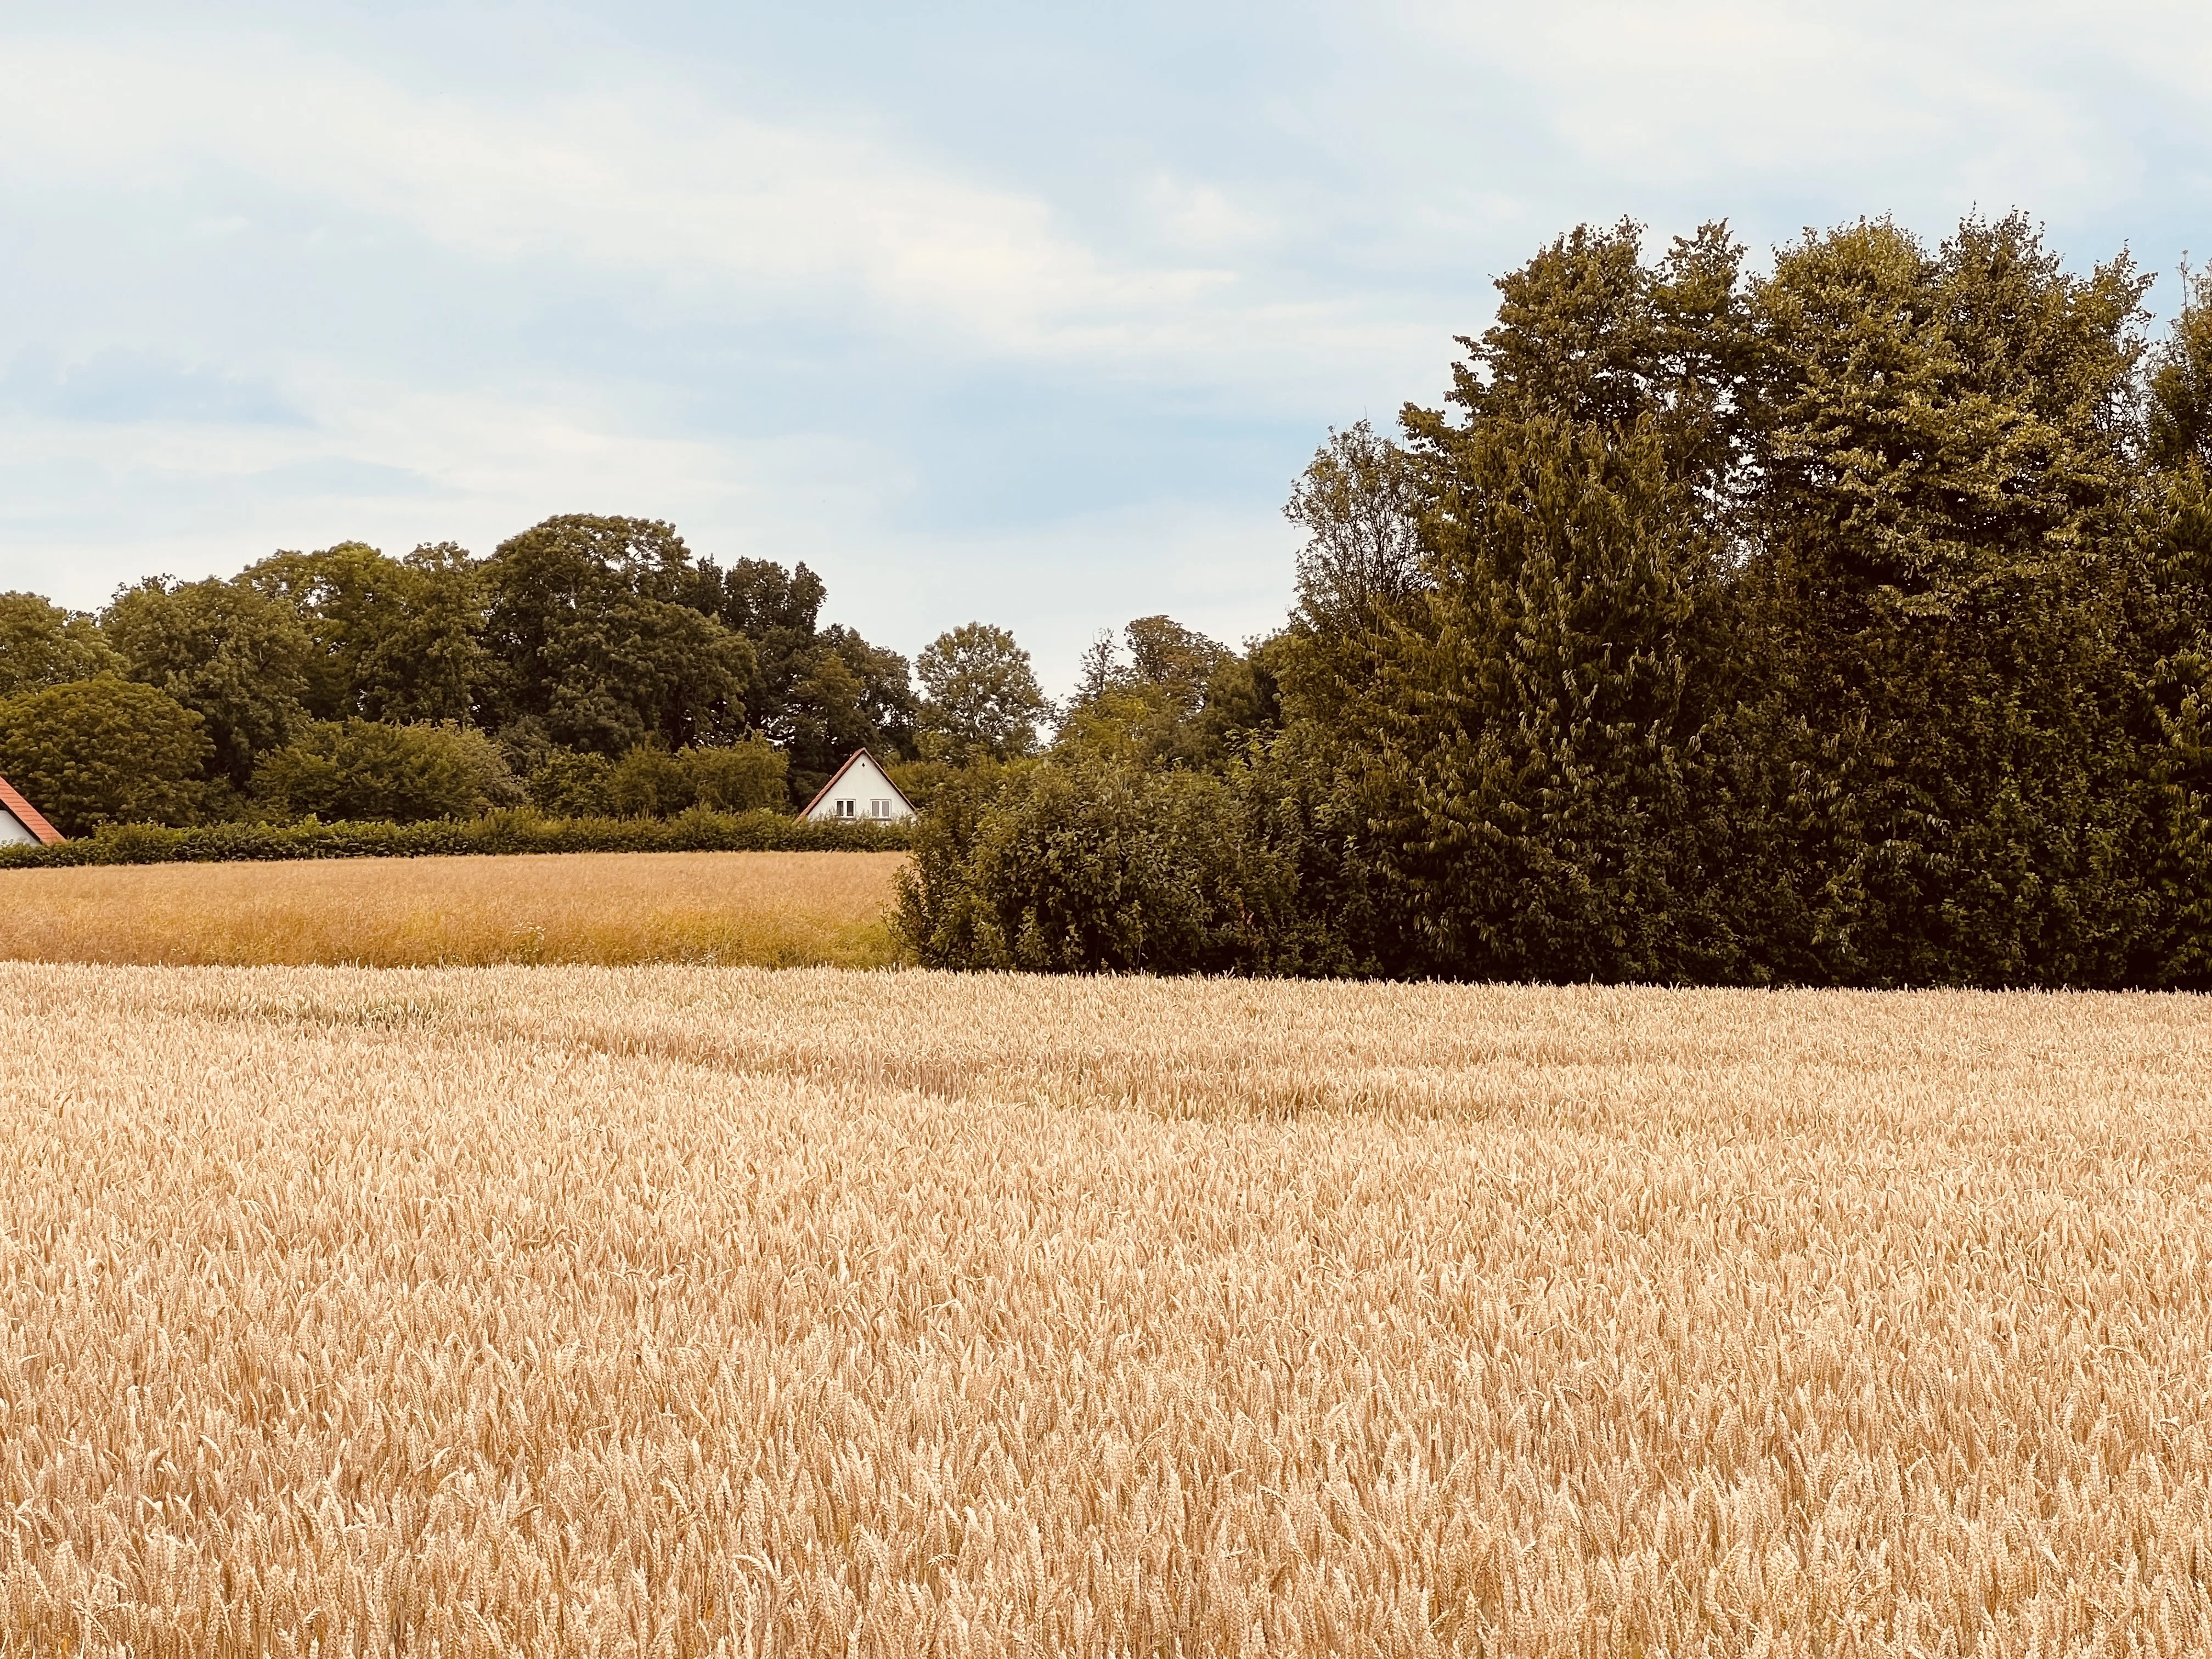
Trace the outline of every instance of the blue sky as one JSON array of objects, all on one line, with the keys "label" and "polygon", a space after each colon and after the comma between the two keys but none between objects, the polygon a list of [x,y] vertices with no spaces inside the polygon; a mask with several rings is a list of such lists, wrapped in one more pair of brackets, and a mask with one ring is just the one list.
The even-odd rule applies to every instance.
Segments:
[{"label": "blue sky", "polygon": [[479,552],[552,512],[596,511],[670,518],[701,552],[809,561],[830,583],[831,615],[909,654],[944,628],[978,617],[1013,627],[1059,690],[1092,634],[1158,610],[1231,640],[1273,626],[1287,600],[1296,538],[1279,504],[1326,428],[1440,395],[1456,335],[1487,323],[1492,277],[1575,222],[1639,218],[1655,239],[1723,216],[1759,252],[1808,226],[1886,211],[1936,239],[1968,210],[2028,209],[2079,265],[2130,246],[2170,301],[2182,253],[2212,250],[2212,8],[2175,4],[1496,4],[738,5],[70,5],[0,2],[0,582],[88,608],[141,574],[226,574],[275,548],[455,539]]}]

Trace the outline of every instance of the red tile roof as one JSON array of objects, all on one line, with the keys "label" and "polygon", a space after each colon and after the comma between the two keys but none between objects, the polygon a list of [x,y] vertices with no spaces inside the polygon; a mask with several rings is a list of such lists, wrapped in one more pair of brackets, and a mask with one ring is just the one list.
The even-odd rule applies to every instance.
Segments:
[{"label": "red tile roof", "polygon": [[3,776],[0,776],[0,810],[5,810],[19,821],[44,845],[55,845],[64,839],[22,795],[11,786]]}]

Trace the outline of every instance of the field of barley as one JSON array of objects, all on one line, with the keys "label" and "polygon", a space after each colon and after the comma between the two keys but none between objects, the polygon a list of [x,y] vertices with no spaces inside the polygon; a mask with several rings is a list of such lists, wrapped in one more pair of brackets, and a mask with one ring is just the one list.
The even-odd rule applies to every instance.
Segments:
[{"label": "field of barley", "polygon": [[114,1654],[2185,1656],[2212,1650],[2212,1026],[2197,999],[1844,994],[1099,981],[714,969],[185,969],[0,964],[0,1652]]},{"label": "field of barley", "polygon": [[834,852],[592,854],[80,867],[0,872],[0,960],[171,965],[307,965],[425,966],[534,963],[620,965],[657,961],[776,967],[884,965],[896,956],[886,914],[904,854]]}]

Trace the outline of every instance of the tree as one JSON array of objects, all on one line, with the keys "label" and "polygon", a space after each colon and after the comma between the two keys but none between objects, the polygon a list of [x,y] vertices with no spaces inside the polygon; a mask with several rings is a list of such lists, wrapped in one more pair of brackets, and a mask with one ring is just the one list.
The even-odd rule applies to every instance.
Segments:
[{"label": "tree", "polygon": [[0,592],[0,697],[120,672],[122,660],[108,645],[92,616],[65,610],[29,592]]},{"label": "tree", "polygon": [[1050,715],[1052,707],[1037,685],[1029,653],[1019,647],[1011,631],[973,622],[940,635],[920,653],[915,668],[923,689],[922,731],[945,757],[960,763],[980,756],[1004,761],[1030,754],[1036,746],[1037,725]]},{"label": "tree", "polygon": [[1737,730],[1755,735],[1758,759],[1741,755],[1742,820],[1766,839],[1803,906],[1796,923],[1764,928],[1786,975],[1869,983],[2066,983],[2117,975],[2144,895],[2124,856],[2141,805],[2119,704],[2124,675],[2112,647],[2134,487],[2128,447],[2142,283],[2123,255],[2076,278],[2018,215],[1990,223],[1971,220],[1934,252],[1887,220],[1850,225],[1785,248],[1747,303],[1762,367],[1747,414],[1753,476],[1744,494],[1750,553],[1739,579],[1740,658],[1755,684]]},{"label": "tree", "polygon": [[1283,515],[1307,532],[1297,562],[1297,602],[1275,665],[1293,714],[1329,729],[1340,728],[1346,707],[1371,684],[1379,641],[1430,582],[1422,562],[1422,521],[1431,503],[1428,481],[1413,457],[1363,421],[1344,433],[1332,430],[1292,489]]},{"label": "tree", "polygon": [[204,580],[183,584],[167,578],[151,578],[118,592],[101,619],[106,636],[122,656],[129,677],[155,687],[203,716],[212,746],[210,773],[244,790],[259,754],[283,745],[307,721],[312,641],[295,610],[243,581]]},{"label": "tree", "polygon": [[0,700],[0,775],[9,777],[65,836],[84,835],[105,824],[128,823],[187,823],[196,821],[204,790],[198,780],[211,750],[201,716],[153,687],[106,676],[21,693]]},{"label": "tree", "polygon": [[2154,466],[2176,471],[2191,461],[2201,468],[2212,469],[2212,263],[2201,270],[2182,270],[2184,301],[2168,337],[2153,357],[2148,379],[2148,452]]},{"label": "tree", "polygon": [[1702,907],[1698,815],[1701,711],[1694,693],[1701,610],[1714,585],[1715,556],[1668,465],[1664,436],[1649,415],[1627,430],[1545,416],[1471,421],[1433,461],[1451,477],[1428,564],[1433,585],[1418,614],[1394,626],[1364,722],[1379,739],[1369,761],[1383,784],[1376,810],[1389,867],[1405,897],[1412,960],[1452,975],[1546,979],[1667,979],[1725,974],[1731,966]]},{"label": "tree", "polygon": [[1236,652],[1162,614],[1126,623],[1119,645],[1110,635],[1102,636],[1086,653],[1078,690],[1061,714],[1054,746],[1062,752],[1114,757],[1126,763],[1212,769],[1227,759],[1234,735],[1269,707],[1273,680],[1263,684]]},{"label": "tree", "polygon": [[[1689,238],[1677,238],[1656,267],[1641,261],[1642,228],[1626,219],[1607,230],[1579,226],[1495,283],[1501,297],[1496,324],[1480,338],[1460,337],[1469,356],[1455,368],[1451,401],[1474,422],[1492,416],[1553,416],[1623,432],[1646,420],[1659,436],[1670,473],[1701,499],[1717,504],[1730,482],[1743,434],[1743,393],[1757,356],[1744,317],[1740,274],[1743,252],[1722,222],[1708,223]],[[1405,422],[1417,441],[1445,423],[1442,413],[1408,408]]]},{"label": "tree", "polygon": [[1308,533],[1297,562],[1297,617],[1312,633],[1331,636],[1366,634],[1377,629],[1428,584],[1420,560],[1420,522],[1429,500],[1410,456],[1363,420],[1345,432],[1332,431],[1292,489],[1283,515]]},{"label": "tree", "polygon": [[745,732],[744,691],[757,666],[751,646],[709,614],[722,592],[719,571],[692,556],[672,526],[659,521],[571,515],[549,520],[499,545],[484,571],[489,606],[485,638],[490,654],[487,703],[497,726],[533,728],[556,744],[611,756],[623,755],[650,736],[670,746],[733,740]]},{"label": "tree", "polygon": [[714,613],[725,626],[744,636],[754,647],[755,670],[746,694],[746,706],[755,726],[780,734],[800,682],[807,672],[816,650],[819,613],[827,596],[823,582],[802,562],[791,571],[771,561],[740,557],[723,571]]},{"label": "tree", "polygon": [[795,665],[799,671],[781,710],[763,726],[769,736],[782,743],[791,757],[790,788],[794,805],[810,799],[856,749],[866,747],[885,760],[914,755],[918,708],[907,660],[898,653],[870,645],[854,631],[838,624],[821,631]]},{"label": "tree", "polygon": [[314,552],[280,552],[249,568],[241,580],[295,609],[312,640],[305,704],[316,719],[471,723],[484,665],[483,585],[480,572],[464,550],[450,543],[418,547],[402,562],[362,543],[344,543]]},{"label": "tree", "polygon": [[264,808],[283,817],[405,823],[470,817],[499,807],[518,805],[524,797],[497,745],[480,732],[450,725],[396,724],[352,720],[311,723],[293,742],[263,757],[253,777],[253,794]]}]

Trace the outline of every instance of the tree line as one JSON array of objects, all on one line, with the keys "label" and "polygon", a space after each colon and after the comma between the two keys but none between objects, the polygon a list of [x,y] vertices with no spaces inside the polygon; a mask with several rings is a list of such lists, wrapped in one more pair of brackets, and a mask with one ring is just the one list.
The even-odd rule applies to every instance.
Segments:
[{"label": "tree line", "polygon": [[1287,514],[1307,536],[1287,626],[1236,653],[1152,617],[1097,649],[1048,756],[951,780],[925,823],[901,918],[923,961],[947,964],[1692,982],[2212,987],[2212,282],[2185,272],[2185,301],[2163,338],[2149,336],[2143,276],[2124,254],[2077,273],[2021,215],[1968,221],[1933,246],[1886,219],[1804,235],[1756,275],[1723,224],[1648,255],[1637,225],[1576,228],[1500,279],[1496,324],[1462,346],[1445,404],[1333,434],[1293,490]]},{"label": "tree line", "polygon": [[125,822],[184,825],[243,819],[423,821],[527,805],[554,816],[666,816],[695,806],[731,810],[803,805],[856,747],[905,764],[918,791],[937,770],[1027,755],[1049,707],[1012,634],[977,623],[941,635],[915,664],[823,617],[825,586],[806,566],[743,558],[726,567],[691,551],[671,526],[656,520],[571,514],[542,522],[479,559],[448,543],[394,557],[361,543],[271,555],[231,579],[150,579],[120,590],[98,616],[73,613],[32,593],[0,594],[0,768],[68,835]]},{"label": "tree line", "polygon": [[701,559],[657,520],[550,519],[479,559],[441,544],[395,560],[362,545],[274,556],[229,581],[141,583],[89,618],[20,594],[0,599],[0,769],[61,806],[60,820],[441,817],[525,801],[551,815],[803,803],[854,746],[875,748],[924,811],[898,924],[931,965],[1762,984],[2212,987],[2212,283],[2192,274],[2171,327],[2152,337],[2142,275],[2124,253],[2078,272],[2017,213],[1928,243],[1887,219],[1807,234],[1756,273],[1723,224],[1649,252],[1635,224],[1577,228],[1499,279],[1495,325],[1462,340],[1445,402],[1330,434],[1285,509],[1304,538],[1285,625],[1234,647],[1156,615],[1098,639],[1066,703],[1048,705],[1012,636],[979,623],[942,636],[910,665],[820,617],[826,595],[806,567]]}]

